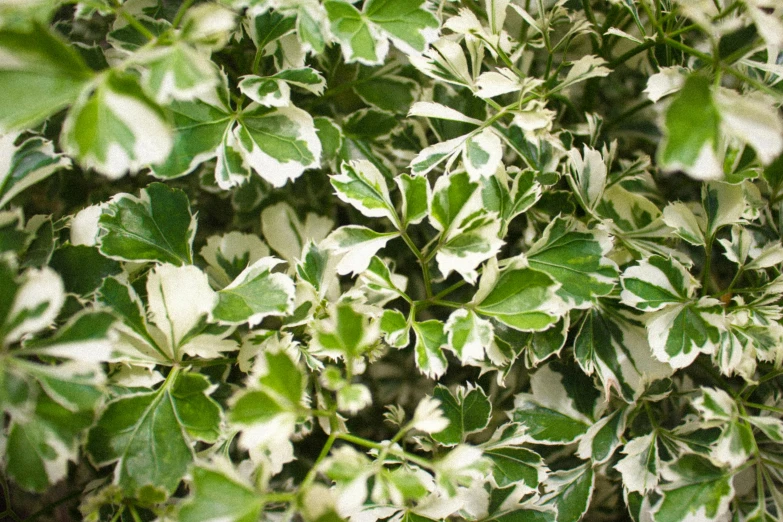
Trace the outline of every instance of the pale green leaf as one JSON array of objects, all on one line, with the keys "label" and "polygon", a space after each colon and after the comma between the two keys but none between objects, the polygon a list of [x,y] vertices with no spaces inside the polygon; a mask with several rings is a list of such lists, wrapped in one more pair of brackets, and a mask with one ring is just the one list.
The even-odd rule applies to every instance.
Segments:
[{"label": "pale green leaf", "polygon": [[313,338],[316,347],[333,356],[353,357],[361,355],[373,347],[380,337],[380,330],[378,322],[375,318],[368,316],[361,307],[347,303],[339,303],[329,308],[329,315],[315,324]]},{"label": "pale green leaf", "polygon": [[669,365],[661,362],[652,357],[649,343],[643,326],[622,310],[611,307],[609,303],[602,303],[586,313],[574,343],[574,355],[581,368],[589,375],[597,374],[607,395],[614,389],[621,398],[630,403],[637,399],[645,390],[646,385],[657,379],[669,377],[673,371]]},{"label": "pale green leaf", "polygon": [[222,235],[213,235],[208,238],[206,244],[198,253],[208,264],[206,272],[210,277],[211,282],[215,283],[218,288],[224,288],[249,266],[264,257],[269,256],[270,252],[266,244],[255,234],[246,234],[235,230]]},{"label": "pale green leaf", "polygon": [[338,254],[344,255],[337,266],[337,272],[342,275],[350,273],[357,274],[367,269],[373,256],[390,240],[398,236],[398,232],[382,233],[376,232],[368,228],[356,225],[350,225],[339,228],[330,234],[325,241],[324,246],[333,250]]},{"label": "pale green leaf", "polygon": [[239,274],[233,282],[218,292],[218,301],[212,313],[214,318],[223,324],[242,324],[246,322],[252,327],[258,324],[265,317],[287,315],[292,312],[294,301],[294,282],[287,276],[280,273],[272,273],[272,269],[282,261],[271,257],[264,257],[254,262]]},{"label": "pale green leaf", "polygon": [[292,266],[300,259],[304,248],[308,241],[318,244],[327,236],[334,226],[334,222],[330,218],[313,213],[307,213],[303,222],[299,217],[294,209],[287,203],[281,202],[264,209],[261,214],[261,222],[265,239],[271,248]]},{"label": "pale green leaf", "polygon": [[492,324],[488,321],[479,317],[474,311],[461,308],[451,314],[445,326],[445,330],[448,336],[448,347],[455,352],[463,364],[477,364],[485,359],[485,347],[489,345],[493,338],[493,331]]},{"label": "pale green leaf", "polygon": [[382,174],[371,162],[364,160],[342,163],[340,174],[330,176],[331,185],[335,188],[337,196],[343,201],[355,207],[364,215],[368,217],[385,217],[395,223],[397,219],[385,180]]},{"label": "pale green leaf", "polygon": [[242,155],[249,166],[266,181],[276,187],[281,187],[289,181],[297,178],[307,169],[320,167],[321,143],[317,136],[313,120],[309,113],[292,106],[273,108],[267,108],[252,104],[239,115],[239,124],[233,131]]},{"label": "pale green leaf", "polygon": [[447,343],[447,336],[444,330],[444,324],[436,320],[429,320],[422,322],[413,322],[413,328],[416,340],[414,349],[416,364],[420,371],[425,375],[432,378],[437,378],[444,374],[447,368],[448,362],[442,350]]},{"label": "pale green leaf", "polygon": [[699,301],[669,306],[647,317],[646,322],[649,343],[655,357],[661,361],[669,363],[673,368],[683,368],[691,364],[700,353],[713,354],[717,348],[723,326],[723,311],[720,301],[710,298],[703,298]]},{"label": "pale green leaf", "polygon": [[184,42],[176,42],[171,45],[151,48],[147,50],[137,52],[133,59],[142,65],[142,84],[148,92],[152,94],[157,103],[166,104],[173,100],[189,101],[210,93],[218,83],[219,79],[217,68],[208,57]]},{"label": "pale green leaf", "polygon": [[696,179],[718,179],[723,177],[723,169],[717,157],[717,149],[719,142],[720,115],[713,99],[709,79],[692,73],[686,80],[682,88],[670,104],[665,114],[665,124],[666,136],[659,148],[658,157],[660,164],[665,168],[671,170],[683,170]]},{"label": "pale green leaf", "polygon": [[696,246],[704,246],[706,242],[704,235],[704,231],[706,224],[695,215],[693,211],[687,204],[680,202],[673,202],[666,206],[663,211],[663,220],[668,227],[672,228],[676,235],[687,242]]},{"label": "pale green leaf", "polygon": [[180,350],[189,338],[199,333],[204,328],[206,319],[210,316],[218,301],[218,296],[209,285],[207,276],[200,269],[191,265],[178,267],[170,264],[157,265],[148,277],[146,286],[150,319],[160,330],[166,341],[170,354],[178,361],[181,357]]},{"label": "pale green leaf", "polygon": [[693,295],[698,283],[680,263],[672,259],[666,259],[660,256],[652,256],[645,260],[642,260],[639,264],[626,269],[621,278],[623,290],[621,296],[623,303],[643,311],[658,311],[669,305],[687,301]]},{"label": "pale green leaf", "polygon": [[615,451],[622,443],[622,435],[626,428],[626,419],[628,410],[624,408],[614,411],[591,426],[580,441],[577,451],[577,456],[582,459],[587,460],[592,460],[593,464],[603,464],[611,458]]},{"label": "pale green leaf", "polygon": [[171,127],[163,110],[144,94],[134,77],[117,73],[105,74],[94,88],[84,90],[70,111],[63,125],[61,144],[66,153],[74,157],[85,167],[94,169],[112,179],[119,178],[129,171],[136,171],[144,167],[165,161],[172,149],[174,141]]},{"label": "pale green leaf", "polygon": [[219,466],[209,467],[202,465],[193,468],[192,473],[193,478],[192,495],[181,507],[178,514],[180,520],[184,522],[194,522],[208,520],[222,520],[228,522],[257,522],[261,514],[263,503],[261,496],[243,479],[226,464]]},{"label": "pale green leaf", "polygon": [[626,443],[622,453],[626,455],[615,465],[615,469],[621,473],[623,484],[626,489],[630,491],[644,494],[656,488],[659,482],[660,460],[658,450],[658,439],[656,433],[650,433],[632,439]]},{"label": "pale green leaf", "polygon": [[482,210],[462,219],[457,226],[452,226],[444,236],[435,258],[439,269],[444,277],[448,277],[452,271],[458,272],[467,282],[474,284],[478,277],[477,268],[479,264],[496,255],[504,243],[499,237],[501,228],[501,223],[496,213],[487,213]]}]

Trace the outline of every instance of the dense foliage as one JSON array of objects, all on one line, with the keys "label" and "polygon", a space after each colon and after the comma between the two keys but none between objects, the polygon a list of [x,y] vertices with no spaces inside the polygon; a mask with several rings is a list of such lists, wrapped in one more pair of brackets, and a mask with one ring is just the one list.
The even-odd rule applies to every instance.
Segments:
[{"label": "dense foliage", "polygon": [[783,0],[218,0],[0,0],[0,390],[5,517],[99,520],[503,521],[507,522],[783,520],[783,118]]}]

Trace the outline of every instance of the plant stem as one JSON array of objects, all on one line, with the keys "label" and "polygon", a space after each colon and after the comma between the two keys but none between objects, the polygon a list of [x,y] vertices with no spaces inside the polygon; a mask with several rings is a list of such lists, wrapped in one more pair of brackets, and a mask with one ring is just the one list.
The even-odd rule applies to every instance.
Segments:
[{"label": "plant stem", "polygon": [[380,451],[385,451],[397,457],[402,458],[420,466],[430,469],[434,466],[427,460],[402,450],[398,450],[388,445],[378,443],[346,433],[342,433],[338,435],[339,439],[372,449],[376,449]]},{"label": "plant stem", "polygon": [[178,10],[172,22],[172,27],[178,28],[182,20],[188,9],[193,3],[194,0],[184,0],[182,4]]}]

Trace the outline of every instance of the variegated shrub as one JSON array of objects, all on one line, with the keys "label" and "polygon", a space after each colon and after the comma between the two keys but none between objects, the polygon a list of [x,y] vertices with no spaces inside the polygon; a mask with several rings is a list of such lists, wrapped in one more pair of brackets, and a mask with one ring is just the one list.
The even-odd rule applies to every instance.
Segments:
[{"label": "variegated shrub", "polygon": [[491,521],[767,522],[783,520],[783,227],[783,0],[0,0],[0,380],[3,519],[364,522]]}]

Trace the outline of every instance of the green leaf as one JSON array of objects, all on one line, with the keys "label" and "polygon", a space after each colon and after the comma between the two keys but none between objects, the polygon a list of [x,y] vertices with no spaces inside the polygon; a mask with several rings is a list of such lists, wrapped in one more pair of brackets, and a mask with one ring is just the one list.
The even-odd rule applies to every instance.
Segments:
[{"label": "green leaf", "polygon": [[432,192],[427,178],[422,176],[412,176],[407,174],[403,174],[395,178],[395,181],[399,187],[402,198],[401,211],[403,227],[421,222],[427,215],[430,209],[430,203],[432,199]]},{"label": "green leaf", "polygon": [[129,171],[135,172],[144,167],[165,161],[172,149],[173,143],[173,134],[166,116],[162,109],[145,95],[134,77],[117,73],[104,75],[101,81],[91,89],[84,90],[70,111],[63,125],[61,144],[66,153],[76,158],[82,166],[94,169],[112,179],[117,179]]},{"label": "green leaf", "polygon": [[107,278],[122,272],[121,263],[103,256],[96,247],[64,245],[53,252],[49,265],[62,276],[66,292],[73,293],[84,296],[93,293],[102,283]]},{"label": "green leaf", "polygon": [[67,169],[71,167],[71,161],[61,154],[56,153],[53,144],[48,140],[38,137],[34,137],[24,140],[19,146],[13,145],[19,135],[12,133],[0,137],[0,155],[9,160],[4,169],[0,169],[0,209],[8,203],[16,196],[34,184],[48,177],[60,169]]},{"label": "green leaf", "polygon": [[635,321],[620,309],[612,308],[609,303],[602,302],[600,306],[594,308],[586,313],[574,343],[574,355],[580,366],[587,375],[597,374],[608,396],[613,387],[619,396],[629,403],[639,398],[644,391],[647,383],[670,376],[672,370],[670,366],[655,360],[652,356],[646,333],[642,325]]},{"label": "green leaf", "polygon": [[354,91],[366,103],[382,110],[403,114],[407,113],[414,100],[414,94],[418,93],[419,87],[417,83],[405,77],[392,75],[374,76],[374,70],[364,75],[360,75],[359,80],[354,87]]},{"label": "green leaf", "polygon": [[267,257],[260,259],[248,267],[230,284],[218,292],[218,302],[212,313],[213,317],[223,324],[242,324],[246,322],[252,327],[258,324],[264,317],[286,315],[291,313],[293,309],[295,291],[293,281],[284,274],[270,272],[281,261],[274,258]]},{"label": "green leaf", "polygon": [[111,309],[112,314],[119,318],[122,322],[124,329],[129,330],[129,334],[139,338],[149,346],[153,362],[160,362],[161,351],[154,339],[150,336],[144,306],[134,289],[125,282],[113,277],[107,277],[96,293],[96,301]]},{"label": "green leaf", "polygon": [[660,256],[652,256],[641,261],[638,265],[626,269],[621,278],[623,290],[621,296],[623,303],[643,311],[658,311],[670,305],[687,301],[693,294],[697,286],[697,282],[681,264],[673,259],[667,259]]},{"label": "green leaf", "polygon": [[483,454],[493,462],[492,478],[497,487],[517,486],[524,485],[526,491],[537,491],[539,486],[546,478],[546,467],[541,456],[527,448],[508,446],[502,446],[485,450]]},{"label": "green leaf", "polygon": [[709,78],[692,73],[687,79],[681,90],[675,96],[665,114],[665,125],[666,135],[659,149],[658,159],[663,167],[672,170],[681,169],[697,179],[714,179],[723,177],[723,170],[716,156],[719,140],[720,115],[713,99]]},{"label": "green leaf", "polygon": [[150,485],[173,492],[186,472],[193,459],[193,444],[195,440],[214,442],[219,437],[221,410],[219,405],[204,393],[210,388],[210,383],[204,376],[190,373],[180,373],[174,380],[170,379],[157,391],[121,397],[109,403],[97,423],[89,432],[86,447],[97,467],[116,463],[114,479],[128,495],[133,495],[142,487]]},{"label": "green leaf", "polygon": [[706,220],[705,237],[714,237],[718,230],[725,226],[745,223],[742,217],[746,210],[747,204],[745,198],[744,189],[742,184],[733,185],[720,182],[710,182],[702,185],[702,202]]},{"label": "green leaf", "polygon": [[129,194],[118,194],[107,204],[100,217],[99,224],[103,234],[99,239],[101,252],[111,258],[126,261],[156,261],[181,265],[192,263],[192,243],[196,228],[195,216],[191,212],[189,200],[184,192],[159,183],[151,183],[146,189],[142,189],[138,198]]},{"label": "green leaf", "polygon": [[24,32],[9,30],[0,31],[0,52],[4,57],[0,67],[0,91],[4,92],[0,106],[0,133],[5,134],[13,130],[33,127],[51,115],[73,103],[93,75],[77,52],[44,26],[36,24]]},{"label": "green leaf", "polygon": [[326,87],[326,81],[321,72],[310,67],[301,67],[299,68],[286,68],[274,74],[271,78],[282,80],[290,84],[308,91],[313,94],[320,96]]},{"label": "green leaf", "polygon": [[483,179],[482,196],[484,207],[489,211],[498,212],[505,227],[517,216],[527,211],[541,198],[542,188],[538,182],[533,171],[527,170],[522,172],[516,172],[512,178],[510,173],[496,175]]},{"label": "green leaf", "polygon": [[622,443],[622,435],[626,428],[626,419],[628,410],[624,408],[614,411],[594,424],[581,439],[578,448],[577,454],[581,459],[588,460],[592,460],[594,465],[604,463],[610,459],[616,450]]},{"label": "green leaf", "polygon": [[193,480],[192,496],[183,504],[179,511],[179,520],[186,522],[195,522],[207,519],[214,520],[222,520],[234,522],[256,522],[260,517],[263,506],[263,499],[255,490],[226,465],[219,467],[211,468],[203,466],[194,467],[192,472]]},{"label": "green leaf", "polygon": [[554,506],[557,511],[556,522],[578,522],[587,510],[591,500],[595,484],[595,474],[589,462],[569,470],[558,471],[551,474],[547,483],[547,488],[550,492],[542,497],[542,504]]},{"label": "green leaf", "polygon": [[321,143],[317,136],[313,120],[309,113],[292,106],[273,108],[272,109],[252,104],[239,115],[239,124],[233,131],[237,144],[246,163],[266,181],[276,187],[280,187],[299,176],[307,169],[320,167]]},{"label": "green leaf", "polygon": [[467,282],[474,284],[478,276],[476,269],[478,265],[497,254],[504,243],[500,237],[501,223],[497,215],[480,210],[461,220],[458,226],[452,226],[443,237],[435,258],[443,277],[448,277],[452,271],[458,272]]},{"label": "green leaf", "polygon": [[558,291],[558,295],[571,306],[578,308],[590,307],[597,297],[605,296],[611,292],[617,282],[619,275],[616,264],[606,257],[612,249],[613,244],[612,239],[607,232],[599,229],[585,230],[562,218],[556,218],[545,230],[541,238],[525,254],[530,268],[547,273],[555,281],[562,285]]},{"label": "green leaf", "polygon": [[295,27],[296,18],[292,16],[287,16],[276,10],[267,10],[259,14],[257,14],[248,25],[248,33],[258,49],[263,51],[268,44],[290,33]]},{"label": "green leaf", "polygon": [[463,172],[439,177],[434,186],[431,206],[430,221],[433,227],[447,234],[453,226],[457,226],[468,216],[472,215],[481,208],[479,184],[471,181],[469,175]]},{"label": "green leaf", "polygon": [[410,326],[405,316],[397,310],[386,309],[383,314],[380,323],[381,330],[384,336],[384,340],[392,347],[401,348],[408,346],[410,339]]},{"label": "green leaf", "polygon": [[562,413],[556,409],[551,408],[541,404],[531,397],[524,394],[517,396],[512,419],[527,428],[527,435],[531,441],[540,444],[557,445],[570,443],[580,439],[587,431],[589,427],[586,423]]},{"label": "green leaf", "polygon": [[663,362],[667,362],[674,368],[683,368],[691,364],[700,353],[713,354],[719,345],[723,323],[723,308],[718,300],[710,298],[703,298],[695,302],[670,306],[648,317],[646,321],[650,346],[656,358]]},{"label": "green leaf", "polygon": [[441,402],[440,407],[444,415],[449,421],[448,427],[437,433],[431,434],[432,438],[445,446],[453,446],[465,442],[467,435],[481,431],[487,427],[491,414],[491,405],[484,391],[479,387],[457,387],[455,396],[443,385],[437,385],[433,393],[433,397]]},{"label": "green leaf", "polygon": [[335,0],[330,0],[324,3],[330,22],[333,33],[341,45],[346,62],[358,61],[370,65],[382,63],[388,52],[388,39],[392,40],[399,49],[408,54],[420,53],[435,39],[439,25],[437,18],[427,10],[422,8],[423,0],[400,0],[392,2],[385,0],[371,0],[366,3],[361,12],[348,3]]},{"label": "green leaf", "polygon": [[442,350],[443,346],[447,344],[447,337],[444,331],[444,324],[436,320],[429,320],[422,322],[413,322],[413,329],[415,334],[416,340],[414,349],[416,365],[423,374],[431,378],[435,378],[439,377],[445,373],[448,363],[446,358]]},{"label": "green leaf", "polygon": [[94,411],[90,409],[71,411],[61,406],[46,395],[41,394],[37,401],[33,418],[27,422],[12,421],[9,430],[5,450],[7,458],[6,471],[11,478],[23,488],[30,491],[43,492],[51,485],[59,481],[67,476],[69,460],[76,461],[79,434],[93,423]]},{"label": "green leaf", "polygon": [[423,52],[428,44],[435,39],[439,25],[438,19],[423,6],[425,0],[369,0],[364,6],[364,13],[370,21],[378,26],[392,41],[401,50],[409,54],[417,54]]},{"label": "green leaf", "polygon": [[[514,408],[510,413],[511,419],[525,429],[523,436],[525,440],[540,444],[551,445],[569,444],[580,440],[588,430],[592,423],[580,410],[579,400],[586,397],[573,396],[569,393],[568,386],[573,385],[568,376],[552,370],[551,364],[539,369],[531,378],[532,393],[521,393],[515,397]],[[583,393],[582,389],[575,393]]]},{"label": "green leaf", "polygon": [[476,311],[484,315],[490,316],[515,329],[523,331],[544,331],[555,323],[562,314],[562,303],[555,293],[560,287],[547,274],[527,268],[517,268],[511,266],[493,277],[491,271],[485,270],[478,293],[474,299],[478,301],[476,305]]},{"label": "green leaf", "polygon": [[335,188],[337,196],[343,201],[353,206],[367,217],[385,217],[395,223],[397,219],[396,213],[390,199],[388,188],[381,172],[371,163],[365,160],[342,163],[340,174],[330,176],[331,185]]},{"label": "green leaf", "polygon": [[[218,154],[218,147],[225,143],[230,130],[232,115],[226,99],[227,93],[222,85],[219,89],[192,101],[174,101],[168,107],[173,115],[174,140],[171,152],[165,160],[151,166],[153,174],[159,178],[170,179],[185,175],[193,171],[200,164]],[[221,182],[224,178],[215,175],[221,188],[227,188]]]},{"label": "green leaf", "polygon": [[712,521],[720,519],[728,510],[735,493],[731,475],[728,475],[705,459],[694,454],[687,454],[663,470],[664,476],[671,482],[660,487],[663,496],[659,504],[654,507],[653,516],[655,522],[678,522],[688,520]]}]

